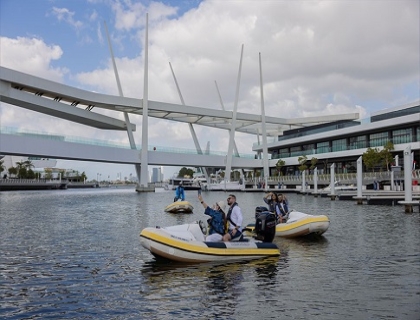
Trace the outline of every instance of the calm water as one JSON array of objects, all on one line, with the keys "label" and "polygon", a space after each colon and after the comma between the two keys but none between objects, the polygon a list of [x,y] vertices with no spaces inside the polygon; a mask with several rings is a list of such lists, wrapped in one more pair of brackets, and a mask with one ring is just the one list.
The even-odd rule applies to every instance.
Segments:
[{"label": "calm water", "polygon": [[[187,191],[187,198],[196,208],[191,215],[175,215],[164,213],[163,208],[173,200],[173,192],[137,194],[133,189],[90,189],[82,190],[0,192],[0,318],[9,319],[207,319],[420,319],[420,213],[405,214],[402,207],[359,206],[354,203],[292,194],[288,195],[291,208],[309,213],[330,215],[331,225],[325,236],[318,240],[293,240],[275,239],[282,253],[279,258],[242,263],[219,265],[163,265],[155,262],[153,258],[139,243],[139,233],[144,227],[157,225],[164,226],[206,219],[193,191]],[[254,208],[262,204],[262,193],[236,193],[247,222],[253,222]],[[208,204],[226,198],[227,194],[223,192],[202,193]]]}]

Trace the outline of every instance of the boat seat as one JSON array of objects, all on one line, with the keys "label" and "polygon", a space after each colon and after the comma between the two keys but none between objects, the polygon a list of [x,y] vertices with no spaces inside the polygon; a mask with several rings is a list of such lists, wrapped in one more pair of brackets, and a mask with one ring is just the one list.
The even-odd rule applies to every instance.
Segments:
[{"label": "boat seat", "polygon": [[198,223],[193,223],[195,224],[190,224],[188,228],[188,231],[194,236],[197,241],[204,241],[205,239],[202,231]]}]

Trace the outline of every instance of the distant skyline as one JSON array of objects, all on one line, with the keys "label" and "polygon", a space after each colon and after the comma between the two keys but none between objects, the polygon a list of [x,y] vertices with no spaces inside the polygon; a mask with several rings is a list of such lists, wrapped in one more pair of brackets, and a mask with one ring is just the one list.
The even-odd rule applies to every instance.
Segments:
[{"label": "distant skyline", "polygon": [[[238,112],[261,114],[258,55],[262,55],[265,111],[267,115],[288,118],[358,112],[363,119],[375,111],[419,100],[420,74],[420,2],[411,0],[391,1],[197,1],[46,0],[1,0],[0,5],[0,62],[2,66],[87,90],[114,95],[118,94],[104,27],[105,21],[110,35],[124,95],[128,97],[143,98],[144,40],[145,14],[149,13],[149,99],[164,102],[181,103],[169,66],[171,62],[186,104],[221,110],[215,84],[216,80],[226,109],[233,110],[241,45],[245,45],[238,105]],[[79,136],[128,144],[127,133],[93,129],[0,102],[0,126],[72,136]],[[149,144],[193,149],[194,145],[187,124],[149,119]],[[117,174],[128,177],[135,174],[134,166],[58,160],[57,167],[74,169],[86,173],[89,179],[95,179],[98,173],[116,180]],[[227,151],[229,136],[227,132],[196,126],[196,130],[202,149],[210,140],[211,150]],[[236,133],[236,143],[240,153],[251,154],[255,136]],[[130,115],[130,120],[138,125],[135,134],[136,143],[141,144],[141,116]],[[181,168],[164,167],[163,172],[166,180]],[[94,111],[123,119],[121,115],[104,111]]]}]

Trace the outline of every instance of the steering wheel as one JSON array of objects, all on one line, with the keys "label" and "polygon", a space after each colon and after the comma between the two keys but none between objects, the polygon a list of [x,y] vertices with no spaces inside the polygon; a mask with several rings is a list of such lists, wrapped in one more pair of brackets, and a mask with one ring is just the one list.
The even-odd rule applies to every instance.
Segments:
[{"label": "steering wheel", "polygon": [[205,224],[202,220],[198,220],[200,221],[198,223],[203,234],[206,235],[207,233],[207,228]]}]

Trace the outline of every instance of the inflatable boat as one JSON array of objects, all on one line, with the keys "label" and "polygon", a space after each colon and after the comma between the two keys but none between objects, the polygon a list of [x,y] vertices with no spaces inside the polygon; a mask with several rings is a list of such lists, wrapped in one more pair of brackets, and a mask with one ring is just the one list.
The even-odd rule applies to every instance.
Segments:
[{"label": "inflatable boat", "polygon": [[189,224],[165,227],[148,227],[142,230],[140,236],[141,245],[148,250],[157,259],[166,259],[178,262],[189,263],[216,262],[227,262],[252,260],[267,257],[280,256],[280,251],[276,244],[272,243],[274,237],[275,227],[275,218],[274,222],[270,228],[264,221],[265,228],[264,232],[256,231],[257,237],[244,238],[240,241],[222,242],[206,242],[204,234],[206,230],[202,221]]},{"label": "inflatable boat", "polygon": [[[312,215],[297,211],[292,210],[288,215],[287,221],[284,223],[280,223],[276,225],[276,230],[275,235],[279,237],[290,238],[307,236],[314,235],[321,235],[326,232],[328,228],[330,223],[329,218],[325,215]],[[248,224],[244,230],[253,233],[255,226],[254,224]]]},{"label": "inflatable boat", "polygon": [[164,210],[165,212],[174,213],[192,213],[193,211],[193,207],[191,203],[187,201],[183,201],[179,200],[180,201],[176,201],[166,206]]}]

